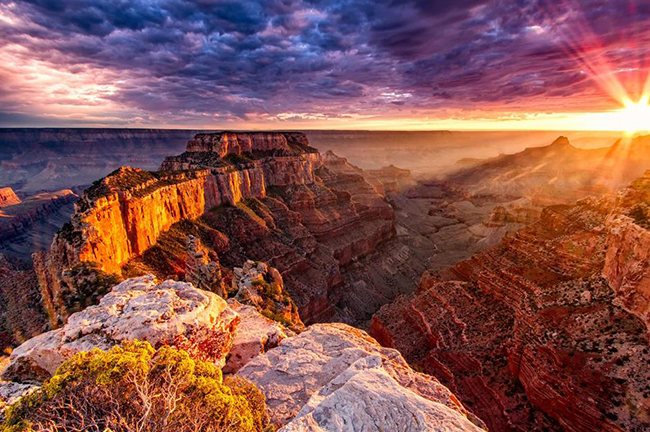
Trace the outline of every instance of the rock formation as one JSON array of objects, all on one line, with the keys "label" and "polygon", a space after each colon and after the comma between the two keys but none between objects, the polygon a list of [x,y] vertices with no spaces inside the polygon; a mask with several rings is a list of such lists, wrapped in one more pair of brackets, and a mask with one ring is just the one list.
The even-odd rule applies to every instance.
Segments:
[{"label": "rock formation", "polygon": [[253,358],[277,346],[281,341],[294,334],[291,330],[287,329],[283,325],[260,314],[254,306],[244,305],[240,303],[235,299],[229,299],[228,303],[231,309],[235,311],[241,318],[241,322],[237,327],[234,334],[232,347],[228,355],[226,364],[222,371],[225,373],[233,373],[237,371],[246,364]]},{"label": "rock formation", "polygon": [[0,209],[0,252],[24,261],[29,261],[30,256],[34,251],[46,249],[54,234],[70,217],[74,209],[74,203],[77,199],[77,195],[68,189],[50,193],[40,193],[26,198],[22,201],[5,206]]},{"label": "rock formation", "polygon": [[256,263],[250,260],[245,262],[242,268],[235,267],[233,271],[232,286],[235,297],[239,302],[253,306],[264,316],[281,323],[295,331],[300,331],[304,329],[304,325],[301,320],[295,303],[285,289],[282,277],[278,270],[260,262]]},{"label": "rock formation", "polygon": [[15,193],[10,187],[0,188],[0,208],[14,205],[20,203],[21,201]]},{"label": "rock formation", "polygon": [[645,280],[645,213],[641,210],[648,200],[646,186],[650,181],[649,173],[614,199],[584,199],[571,206],[554,206],[544,210],[538,223],[506,237],[500,244],[448,269],[424,274],[416,292],[382,308],[373,318],[371,332],[383,345],[396,348],[411,362],[440,379],[492,430],[512,431],[560,430],[567,431],[640,431],[650,428],[650,406],[647,385],[650,373],[645,366],[650,360],[647,320],[647,294]]},{"label": "rock formation", "polygon": [[[312,322],[342,314],[342,319],[353,321],[360,315],[368,316],[394,295],[395,285],[390,281],[372,281],[367,270],[368,291],[378,288],[381,294],[369,307],[362,301],[351,303],[348,312],[338,309],[339,300],[349,292],[348,286],[367,268],[358,266],[358,259],[374,254],[381,245],[395,238],[394,210],[361,173],[348,173],[328,168],[316,150],[310,147],[305,135],[297,133],[219,133],[199,135],[189,143],[186,153],[166,159],[159,173],[123,168],[95,183],[82,195],[73,218],[55,237],[49,253],[34,256],[34,266],[52,325],[63,323],[69,314],[91,303],[77,302],[80,306],[71,309],[67,298],[88,298],[88,290],[100,298],[105,288],[79,288],[70,270],[82,267],[98,272],[98,280],[108,280],[111,274],[130,277],[152,272],[161,278],[189,280],[206,288],[199,280],[212,265],[208,261],[221,263],[223,279],[229,277],[231,270],[249,259],[267,262],[278,269],[304,320]],[[203,250],[195,253],[187,250],[186,239],[189,234],[200,240]],[[214,273],[210,284],[217,283],[218,274]],[[409,259],[400,251],[401,256],[400,261]],[[349,268],[355,273],[346,277]]]},{"label": "rock formation", "polygon": [[223,279],[220,265],[218,261],[218,257],[214,254],[210,257],[209,251],[203,246],[199,238],[189,235],[187,238],[187,259],[185,265],[185,281],[191,283],[196,287],[208,291],[215,292],[223,298],[227,298],[227,291]]},{"label": "rock formation", "polygon": [[163,344],[174,345],[191,353],[194,357],[223,365],[232,344],[233,334],[240,320],[239,316],[216,294],[196,289],[188,283],[168,281],[156,285],[151,275],[125,281],[114,287],[98,304],[70,316],[66,325],[59,329],[44,333],[27,341],[12,352],[9,365],[2,374],[3,378],[20,381],[43,380],[52,375],[58,366],[78,352],[98,348],[105,350],[123,341],[132,340],[145,340],[157,347]]},{"label": "rock formation", "polygon": [[308,147],[309,143],[306,136],[302,133],[290,132],[249,132],[245,133],[229,132],[220,132],[222,133],[197,134],[193,140],[189,141],[187,148],[187,153],[195,153],[204,152],[215,153],[222,158],[230,154],[238,154],[262,152],[269,152],[292,153],[292,145],[297,145],[301,147]]},{"label": "rock formation", "polygon": [[333,431],[348,430],[351,424],[357,430],[413,431],[481,431],[483,426],[479,419],[471,416],[450,392],[432,377],[413,371],[397,351],[381,347],[363,331],[341,324],[317,324],[310,327],[300,335],[285,340],[276,348],[252,360],[236,374],[252,381],[265,393],[268,410],[273,422],[284,426],[281,431]]},{"label": "rock formation", "polygon": [[[120,274],[122,266],[131,259],[142,254],[157,242],[160,236],[176,222],[196,219],[220,205],[233,205],[247,198],[265,198],[267,187],[314,183],[314,165],[318,163],[319,155],[312,149],[299,143],[306,140],[292,133],[292,155],[280,157],[264,157],[247,160],[245,164],[227,161],[214,154],[218,160],[205,169],[197,169],[197,164],[189,162],[193,170],[173,172],[169,171],[150,172],[124,167],[92,185],[78,201],[73,219],[55,236],[49,254],[35,258],[35,266],[45,301],[53,306],[48,309],[52,322],[62,322],[68,313],[55,299],[61,290],[61,271],[83,263],[91,263],[103,272]],[[186,152],[189,161],[206,157],[206,153]],[[174,163],[168,160],[167,168]]]},{"label": "rock formation", "polygon": [[47,320],[42,304],[36,276],[32,271],[17,268],[0,253],[0,350],[14,346],[48,329]]}]

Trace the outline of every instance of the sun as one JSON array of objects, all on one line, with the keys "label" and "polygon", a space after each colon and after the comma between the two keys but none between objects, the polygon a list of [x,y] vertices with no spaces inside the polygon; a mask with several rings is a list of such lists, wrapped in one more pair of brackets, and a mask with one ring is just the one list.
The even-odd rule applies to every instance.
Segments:
[{"label": "sun", "polygon": [[629,134],[650,131],[650,95],[645,95],[636,103],[630,100],[624,101],[624,107],[618,111],[618,118],[620,122],[620,129]]}]

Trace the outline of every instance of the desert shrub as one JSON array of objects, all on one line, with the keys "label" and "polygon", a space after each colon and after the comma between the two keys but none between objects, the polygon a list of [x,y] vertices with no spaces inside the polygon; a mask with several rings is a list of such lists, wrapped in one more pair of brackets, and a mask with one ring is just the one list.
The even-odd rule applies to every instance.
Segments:
[{"label": "desert shrub", "polygon": [[211,363],[192,360],[186,352],[166,346],[156,350],[149,343],[136,341],[123,344],[106,352],[95,350],[78,354],[58,368],[56,375],[46,382],[40,390],[21,399],[6,411],[6,419],[0,427],[0,432],[37,431],[60,432],[80,431],[97,432],[249,432],[266,430],[268,424],[264,396],[253,384],[240,378],[222,379],[221,371]]}]

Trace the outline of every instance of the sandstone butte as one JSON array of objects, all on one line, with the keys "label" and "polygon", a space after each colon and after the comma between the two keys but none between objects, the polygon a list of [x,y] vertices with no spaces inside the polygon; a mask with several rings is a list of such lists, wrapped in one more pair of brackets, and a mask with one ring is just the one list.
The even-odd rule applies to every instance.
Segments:
[{"label": "sandstone butte", "polygon": [[648,268],[650,180],[650,171],[614,197],[583,199],[574,204],[548,207],[542,213],[540,221],[503,239],[500,244],[446,270],[424,273],[416,293],[401,297],[378,311],[372,319],[371,333],[382,345],[398,349],[410,363],[437,377],[494,431],[525,431],[540,430],[582,432],[600,431],[613,432],[650,430],[650,357],[649,344],[650,272]]},{"label": "sandstone butte", "polygon": [[0,188],[0,208],[14,205],[20,203],[21,201],[15,193],[12,188],[8,187],[3,187],[5,188]]},{"label": "sandstone butte", "polygon": [[96,348],[106,350],[122,341],[137,339],[149,341],[154,346],[170,344],[187,350],[192,357],[221,364],[227,359],[225,373],[238,370],[237,375],[250,379],[264,392],[272,421],[284,431],[306,432],[350,430],[350,425],[363,430],[485,432],[482,422],[466,410],[454,395],[434,378],[412,370],[397,351],[382,347],[364,332],[343,324],[321,324],[312,326],[301,334],[289,337],[278,324],[265,319],[251,307],[231,301],[230,306],[216,294],[194,288],[191,284],[169,280],[157,285],[149,275],[127,280],[116,286],[96,305],[74,314],[62,328],[39,335],[15,349],[3,377],[17,382],[0,382],[0,413],[7,404],[34,390],[34,385],[20,381],[41,381],[51,376],[59,365],[77,352]]},{"label": "sandstone butte", "polygon": [[[60,325],[70,314],[96,302],[106,291],[107,282],[125,277],[153,273],[162,278],[184,279],[197,263],[185,265],[188,255],[186,244],[188,234],[201,236],[207,254],[220,261],[227,278],[230,270],[250,259],[267,262],[280,271],[304,321],[311,322],[332,318],[337,312],[338,297],[346,291],[343,270],[358,258],[373,253],[382,242],[395,237],[394,212],[377,188],[368,182],[360,170],[348,173],[346,166],[328,164],[302,133],[239,133],[197,134],[181,155],[167,158],[156,173],[125,167],[96,182],[80,197],[70,222],[56,234],[48,253],[34,253],[33,260],[45,309],[53,326]],[[382,174],[387,182],[395,180],[389,172]],[[376,185],[382,183],[378,177],[372,177]]]}]

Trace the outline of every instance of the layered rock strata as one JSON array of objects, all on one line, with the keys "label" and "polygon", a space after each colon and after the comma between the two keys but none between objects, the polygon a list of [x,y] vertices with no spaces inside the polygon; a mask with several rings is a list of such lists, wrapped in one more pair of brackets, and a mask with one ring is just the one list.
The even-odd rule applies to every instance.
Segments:
[{"label": "layered rock strata", "polygon": [[14,204],[8,204],[0,209],[0,252],[7,254],[26,261],[34,251],[46,249],[48,245],[44,239],[50,240],[54,234],[72,214],[77,195],[69,190],[62,190],[57,192],[36,194]]},{"label": "layered rock strata", "polygon": [[[198,170],[199,164],[192,162],[186,171],[171,171],[149,172],[126,167],[121,168],[87,189],[77,204],[75,214],[54,238],[49,254],[35,257],[34,261],[44,299],[52,322],[63,322],[68,313],[56,298],[65,288],[62,284],[62,271],[83,263],[91,263],[100,271],[119,274],[123,265],[132,258],[141,255],[158,241],[159,237],[175,223],[184,220],[195,220],[220,205],[234,205],[246,198],[264,198],[268,187],[311,184],[315,181],[314,169],[319,163],[319,154],[306,145],[304,134],[281,135],[293,152],[281,156],[253,155],[253,159],[239,160],[226,160],[220,157],[221,153],[208,153],[216,162]],[[253,151],[265,151],[275,147],[278,141],[271,135],[252,138]],[[246,137],[235,134],[233,139],[246,142]],[[188,152],[190,159],[200,153]],[[264,138],[274,139],[264,145]],[[196,144],[190,144],[189,148],[194,149]],[[170,161],[167,168],[174,164]],[[174,166],[178,170],[184,167]]]},{"label": "layered rock strata", "polygon": [[282,431],[329,431],[354,430],[425,431],[481,431],[482,422],[470,415],[451,393],[435,379],[412,370],[397,351],[381,347],[363,331],[341,324],[318,324],[310,327],[300,335],[285,340],[276,348],[252,360],[236,374],[254,382],[264,393],[272,421],[283,426]]},{"label": "layered rock strata", "polygon": [[32,271],[17,268],[0,253],[0,350],[12,347],[48,329],[47,320],[41,303],[41,299],[36,276]]},{"label": "layered rock strata", "polygon": [[21,202],[20,198],[16,195],[12,188],[8,187],[3,187],[5,188],[0,188],[0,208],[17,204]]},{"label": "layered rock strata", "polygon": [[2,378],[17,381],[41,381],[53,375],[59,365],[77,353],[97,348],[106,350],[124,341],[141,340],[148,341],[154,346],[173,345],[189,352],[193,357],[223,365],[233,343],[233,335],[240,319],[236,312],[229,308],[225,300],[213,293],[196,289],[191,285],[183,282],[167,281],[160,284],[155,283],[151,275],[125,281],[114,287],[98,304],[70,316],[66,325],[59,329],[44,333],[27,341],[15,349],[10,356],[10,363],[3,373]]},{"label": "layered rock strata", "polygon": [[425,273],[415,294],[403,297],[384,307],[373,317],[371,332],[383,345],[396,348],[410,361],[440,379],[493,431],[641,431],[650,428],[650,395],[647,388],[650,373],[645,366],[650,360],[650,351],[646,315],[644,227],[645,214],[638,209],[649,201],[644,188],[650,179],[648,174],[616,199],[585,199],[571,206],[556,206],[545,209],[539,222],[505,238],[499,245],[445,270]]},{"label": "layered rock strata", "polygon": [[[374,254],[380,246],[395,238],[395,214],[381,193],[367,181],[362,172],[345,172],[328,168],[315,149],[310,147],[304,135],[296,133],[220,133],[199,136],[188,144],[188,151],[163,163],[163,171],[153,173],[124,167],[96,183],[85,192],[70,223],[56,235],[49,253],[34,255],[34,262],[46,309],[53,325],[61,325],[72,312],[90,304],[106,292],[97,281],[109,281],[112,274],[129,277],[153,272],[161,279],[171,278],[189,281],[224,295],[220,287],[218,265],[225,287],[229,285],[233,269],[249,259],[266,262],[279,270],[289,295],[295,300],[303,320],[311,322],[335,318],[352,321],[359,315],[371,313],[393,296],[393,284],[377,279],[382,292],[370,306],[356,301],[350,310],[340,313],[339,304],[366,265],[358,265],[358,260]],[[92,267],[97,271],[95,282],[87,281],[82,288],[74,275]],[[200,240],[201,248],[186,243],[188,234]],[[372,284],[367,291],[375,289],[368,272],[363,278]],[[404,256],[393,257],[403,262],[408,257]]]}]

